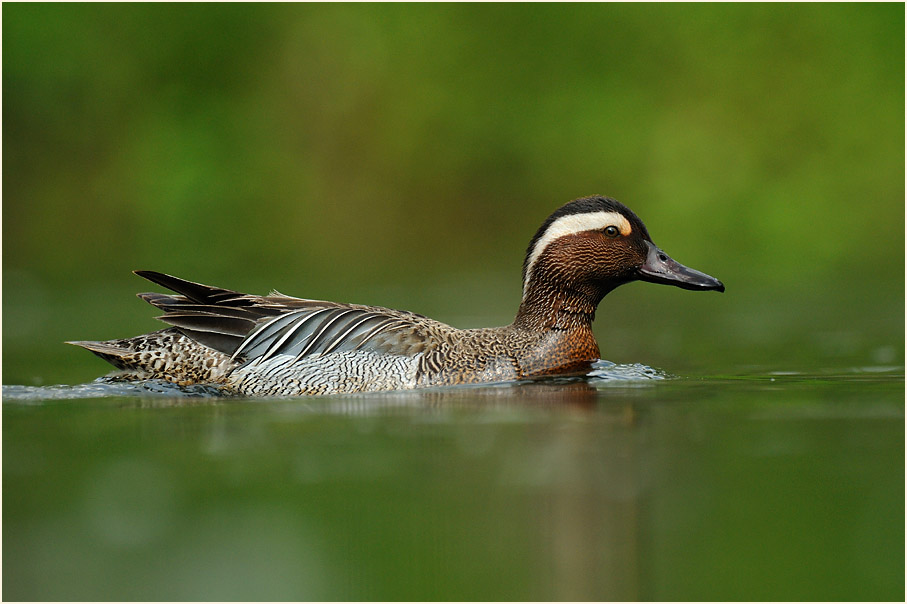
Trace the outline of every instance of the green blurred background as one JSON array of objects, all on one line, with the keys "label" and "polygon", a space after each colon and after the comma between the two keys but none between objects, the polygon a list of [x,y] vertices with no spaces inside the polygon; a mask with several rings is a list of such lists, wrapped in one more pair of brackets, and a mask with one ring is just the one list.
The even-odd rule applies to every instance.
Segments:
[{"label": "green blurred background", "polygon": [[105,364],[61,341],[123,337],[161,327],[134,293],[154,288],[128,272],[148,268],[230,288],[407,308],[462,327],[508,323],[519,301],[521,260],[528,240],[547,214],[571,198],[600,192],[623,200],[644,219],[655,241],[678,260],[723,279],[729,290],[722,297],[638,284],[613,292],[601,307],[596,327],[604,358],[619,362],[643,362],[677,372],[717,374],[757,367],[791,370],[904,363],[904,8],[903,4],[713,5],[315,5],[5,4],[3,12],[3,378],[5,384],[83,383],[108,370]]},{"label": "green blurred background", "polygon": [[641,215],[656,242],[676,259],[725,281],[724,295],[635,283],[615,291],[602,304],[595,327],[604,359],[645,364],[691,379],[605,384],[574,382],[298,401],[200,400],[142,396],[54,400],[55,388],[18,400],[3,388],[3,598],[50,600],[272,599],[411,600],[897,600],[903,597],[904,113],[904,4],[571,5],[3,4],[3,384],[86,383],[111,368],[63,340],[125,337],[162,327],[135,292],[156,289],[129,272],[148,268],[230,288],[406,308],[463,327],[508,323],[517,307],[524,248],[546,215],[571,198],[596,193],[617,197]]}]

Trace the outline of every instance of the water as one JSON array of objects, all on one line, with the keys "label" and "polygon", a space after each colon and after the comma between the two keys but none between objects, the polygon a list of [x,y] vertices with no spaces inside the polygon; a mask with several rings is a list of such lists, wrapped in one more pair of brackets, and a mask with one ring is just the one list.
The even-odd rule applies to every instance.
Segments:
[{"label": "water", "polygon": [[3,598],[17,600],[301,600],[554,600],[903,600],[904,591],[904,387],[902,366],[850,367],[812,372],[758,371],[690,379],[643,366],[600,363],[589,378],[371,395],[260,400],[218,397],[206,389],[183,390],[164,384],[95,383],[69,387],[3,386]]}]

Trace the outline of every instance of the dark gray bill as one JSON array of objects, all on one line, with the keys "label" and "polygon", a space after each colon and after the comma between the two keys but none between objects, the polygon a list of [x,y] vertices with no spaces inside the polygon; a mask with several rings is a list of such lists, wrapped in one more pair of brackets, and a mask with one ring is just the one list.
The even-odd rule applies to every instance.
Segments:
[{"label": "dark gray bill", "polygon": [[651,242],[645,241],[649,248],[646,262],[637,269],[637,278],[644,281],[669,285],[691,290],[715,290],[721,292],[725,290],[722,282],[706,274],[687,267],[677,262],[671,258]]}]

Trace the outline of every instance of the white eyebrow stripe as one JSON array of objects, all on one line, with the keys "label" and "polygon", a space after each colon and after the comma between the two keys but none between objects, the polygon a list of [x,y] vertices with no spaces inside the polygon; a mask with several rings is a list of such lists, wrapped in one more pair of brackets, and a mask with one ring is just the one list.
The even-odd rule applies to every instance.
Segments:
[{"label": "white eyebrow stripe", "polygon": [[554,241],[562,237],[587,231],[600,230],[610,226],[618,227],[622,235],[628,235],[632,230],[630,223],[623,215],[617,212],[600,211],[580,214],[572,214],[561,217],[552,222],[544,233],[536,242],[529,256],[524,287],[524,296],[531,278],[533,269],[538,259],[546,248]]}]

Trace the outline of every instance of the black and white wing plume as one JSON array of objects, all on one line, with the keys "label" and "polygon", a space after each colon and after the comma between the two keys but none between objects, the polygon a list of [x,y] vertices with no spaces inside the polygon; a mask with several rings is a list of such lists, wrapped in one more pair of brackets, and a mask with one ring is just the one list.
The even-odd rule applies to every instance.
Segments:
[{"label": "black and white wing plume", "polygon": [[151,271],[136,271],[139,275],[181,294],[142,293],[140,297],[166,313],[159,319],[177,328],[187,336],[205,345],[229,355],[242,364],[262,363],[278,355],[292,356],[291,364],[305,357],[325,355],[335,351],[364,350],[394,354],[413,354],[427,348],[431,340],[425,328],[426,318],[410,313],[386,309],[295,298],[279,295],[255,296],[195,283]]}]

